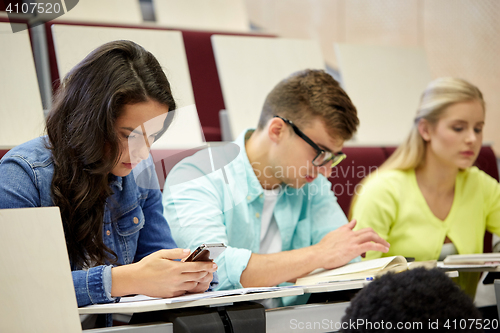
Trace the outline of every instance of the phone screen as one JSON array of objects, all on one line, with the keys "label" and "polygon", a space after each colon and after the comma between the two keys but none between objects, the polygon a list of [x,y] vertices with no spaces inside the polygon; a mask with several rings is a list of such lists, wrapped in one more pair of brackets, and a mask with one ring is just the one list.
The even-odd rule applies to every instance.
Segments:
[{"label": "phone screen", "polygon": [[226,246],[222,243],[216,243],[214,244],[203,244],[190,254],[188,258],[186,258],[185,262],[198,261],[212,261],[226,249]]}]

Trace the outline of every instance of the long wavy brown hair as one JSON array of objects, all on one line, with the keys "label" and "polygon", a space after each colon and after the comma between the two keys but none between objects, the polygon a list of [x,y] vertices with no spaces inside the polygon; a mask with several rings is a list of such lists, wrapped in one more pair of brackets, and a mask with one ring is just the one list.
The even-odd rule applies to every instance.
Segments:
[{"label": "long wavy brown hair", "polygon": [[53,203],[60,208],[63,222],[67,247],[72,266],[77,267],[87,267],[108,262],[116,262],[118,256],[104,244],[102,232],[106,200],[113,194],[110,185],[110,172],[119,160],[121,152],[119,139],[114,127],[124,105],[154,100],[167,106],[170,111],[176,107],[167,78],[158,62],[152,54],[140,46],[130,41],[114,41],[103,45],[93,51],[65,76],[55,97],[53,107],[47,119],[46,127],[54,163],[54,173],[51,187]]}]

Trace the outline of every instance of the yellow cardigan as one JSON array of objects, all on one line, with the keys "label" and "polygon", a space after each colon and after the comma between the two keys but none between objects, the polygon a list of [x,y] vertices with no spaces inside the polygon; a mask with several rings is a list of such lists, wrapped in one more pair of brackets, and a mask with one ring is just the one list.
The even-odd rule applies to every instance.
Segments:
[{"label": "yellow cardigan", "polygon": [[[417,261],[438,259],[443,244],[446,236],[453,242],[459,254],[483,253],[483,241],[485,229],[500,236],[500,183],[474,166],[458,173],[456,180],[454,200],[450,212],[444,221],[437,218],[430,210],[417,184],[415,173],[413,169],[405,171],[397,170],[384,171],[371,176],[362,188],[358,188],[358,196],[352,211],[352,217],[358,221],[356,229],[371,227],[383,238],[391,244],[389,252],[385,254],[369,250],[365,259],[372,259],[384,256],[401,255],[408,257],[414,257]],[[468,294],[473,297],[480,274],[467,274],[461,273],[457,281]]]}]

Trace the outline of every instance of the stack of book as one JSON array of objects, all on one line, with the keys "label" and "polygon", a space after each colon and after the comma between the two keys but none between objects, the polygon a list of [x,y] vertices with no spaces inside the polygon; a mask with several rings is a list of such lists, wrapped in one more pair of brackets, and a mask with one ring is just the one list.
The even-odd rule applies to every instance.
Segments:
[{"label": "stack of book", "polygon": [[316,270],[305,276],[297,279],[296,284],[302,286],[309,285],[313,285],[321,283],[340,282],[358,280],[372,280],[373,278],[391,271],[395,273],[418,267],[422,267],[431,268],[436,267],[437,261],[433,260],[429,261],[415,262],[409,262],[402,256],[390,256],[392,257],[387,257],[347,264],[338,268],[329,270],[321,269]]}]

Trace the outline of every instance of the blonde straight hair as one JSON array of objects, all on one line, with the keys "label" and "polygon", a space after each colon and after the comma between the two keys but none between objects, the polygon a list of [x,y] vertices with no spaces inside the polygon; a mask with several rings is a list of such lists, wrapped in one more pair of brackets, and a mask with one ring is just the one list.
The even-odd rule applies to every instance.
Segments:
[{"label": "blonde straight hair", "polygon": [[405,142],[399,146],[395,152],[380,166],[379,171],[396,169],[401,170],[406,170],[418,168],[425,162],[425,155],[426,143],[418,131],[418,124],[423,118],[433,126],[437,123],[446,109],[453,104],[475,100],[479,101],[482,105],[484,111],[485,103],[481,92],[477,87],[462,79],[447,77],[443,78],[439,78],[431,82],[421,96],[420,104],[411,130]]},{"label": "blonde straight hair", "polygon": [[[449,77],[443,77],[432,81],[426,88],[421,97],[420,104],[410,132],[407,138],[385,162],[379,167],[379,171],[392,170],[406,170],[415,169],[421,166],[425,163],[425,159],[426,143],[418,131],[418,124],[423,118],[432,125],[435,125],[448,107],[456,103],[478,100],[482,105],[484,111],[485,109],[485,104],[482,93],[477,87],[462,79]],[[352,216],[352,209],[355,203],[357,195],[355,195],[352,200],[349,215],[350,219]],[[369,176],[360,183],[364,183],[371,177]]]}]

